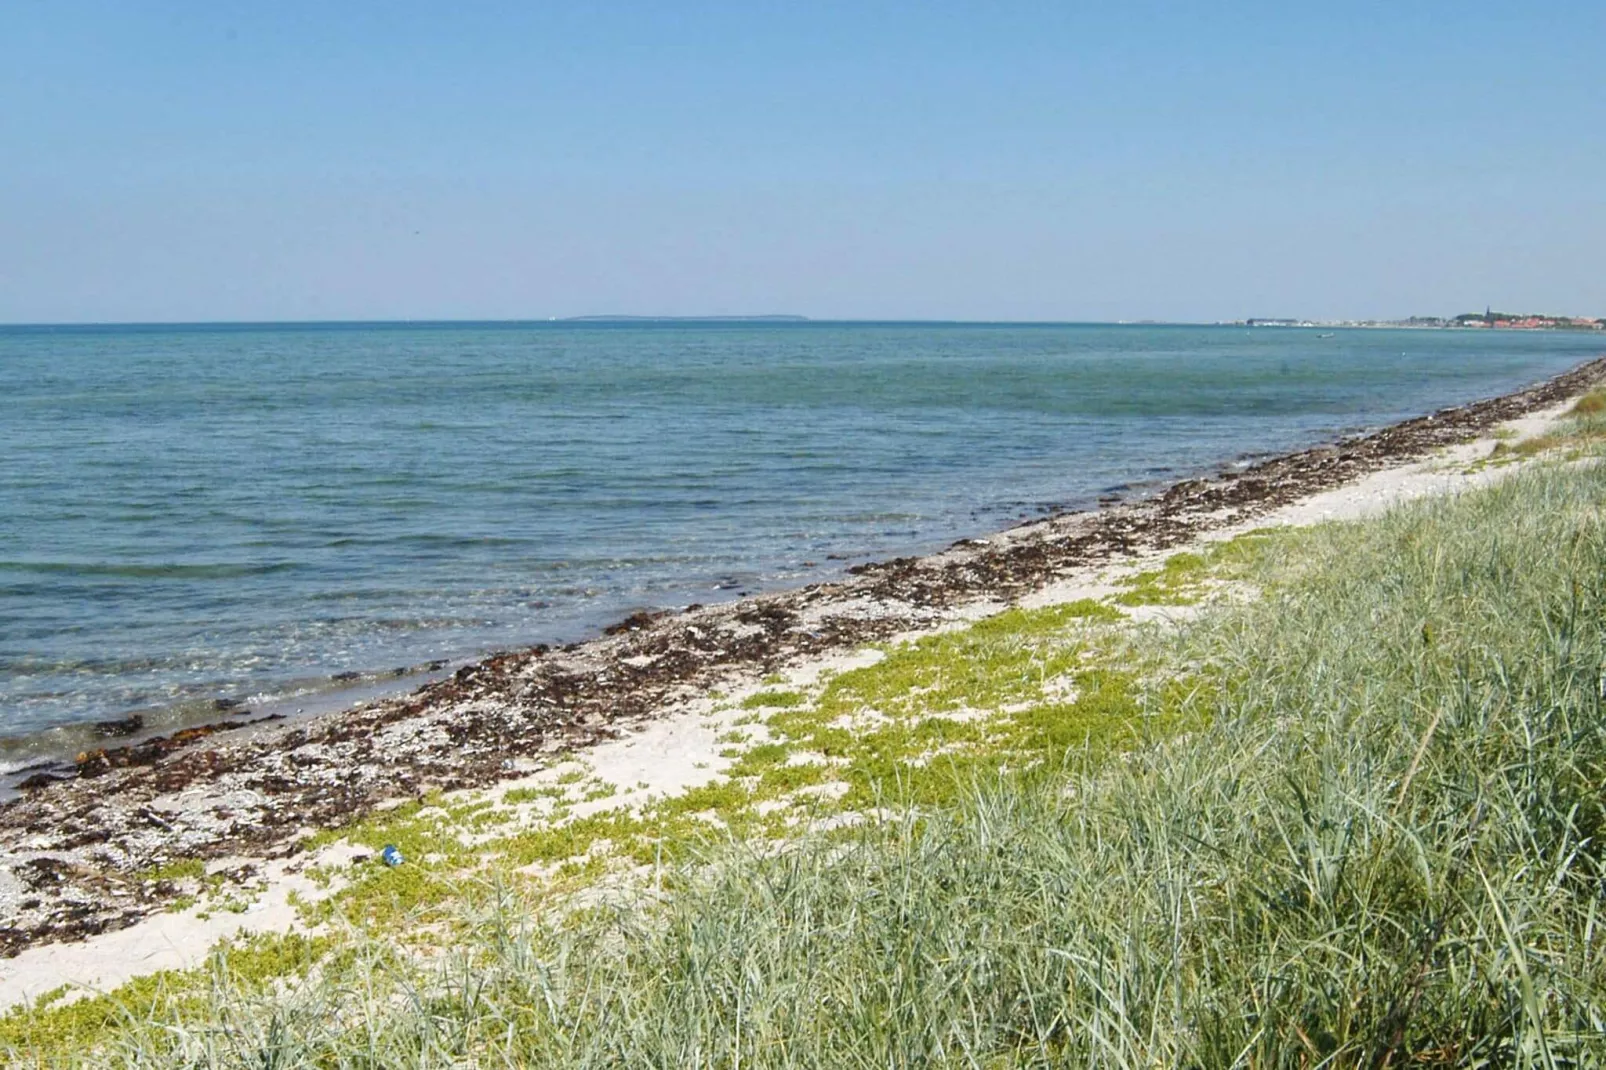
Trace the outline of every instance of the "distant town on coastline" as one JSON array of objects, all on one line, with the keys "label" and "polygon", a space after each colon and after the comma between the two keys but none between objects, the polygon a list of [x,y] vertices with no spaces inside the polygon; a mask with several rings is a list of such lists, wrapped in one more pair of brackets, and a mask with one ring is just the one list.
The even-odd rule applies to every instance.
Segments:
[{"label": "distant town on coastline", "polygon": [[1606,317],[1598,318],[1527,313],[1509,313],[1486,308],[1484,313],[1464,313],[1451,318],[1431,316],[1414,316],[1400,320],[1361,320],[1323,321],[1292,318],[1251,318],[1235,322],[1249,327],[1326,327],[1463,328],[1532,330],[1585,330],[1606,331]]}]

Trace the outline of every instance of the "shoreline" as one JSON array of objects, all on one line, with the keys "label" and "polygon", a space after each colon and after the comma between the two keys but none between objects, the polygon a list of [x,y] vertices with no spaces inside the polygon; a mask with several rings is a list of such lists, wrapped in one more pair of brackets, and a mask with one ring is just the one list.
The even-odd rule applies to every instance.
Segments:
[{"label": "shoreline", "polygon": [[1606,356],[1523,390],[1408,420],[1369,434],[1258,461],[1220,476],[1185,480],[1145,500],[1035,520],[922,557],[901,557],[851,568],[839,579],[704,607],[634,614],[587,642],[495,654],[411,692],[304,719],[194,730],[83,754],[65,779],[45,775],[0,808],[0,956],[12,957],[27,948],[122,929],[164,909],[174,893],[138,875],[182,860],[250,857],[243,869],[295,855],[306,831],[341,825],[392,800],[522,778],[565,753],[613,739],[714,688],[946,623],[1032,596],[1072,573],[1179,547],[1377,472],[1411,464],[1505,422],[1555,405],[1606,379]]},{"label": "shoreline", "polygon": [[[308,715],[377,696],[344,691],[353,672],[396,693],[422,682],[401,671],[445,659],[452,669],[502,650],[587,639],[630,611],[780,590],[830,578],[851,563],[935,552],[952,541],[1069,509],[1090,509],[1118,487],[1130,499],[1252,459],[1313,446],[1448,405],[1505,393],[1564,370],[1606,348],[1588,337],[1430,339],[1408,332],[1327,343],[1287,330],[1272,339],[1243,328],[1058,326],[1040,335],[1005,324],[976,333],[915,324],[858,353],[852,326],[817,340],[685,338],[674,346],[713,346],[713,364],[679,355],[670,361],[694,392],[695,433],[680,419],[615,428],[605,398],[636,391],[634,372],[611,386],[612,371],[577,395],[584,442],[535,430],[540,450],[486,451],[454,427],[424,355],[464,345],[492,380],[517,393],[531,334],[386,337],[409,354],[400,380],[372,366],[368,341],[264,335],[261,344],[340,353],[340,392],[379,374],[431,414],[405,442],[454,463],[435,474],[379,458],[363,470],[407,486],[411,471],[440,483],[404,502],[365,478],[333,493],[345,504],[332,513],[270,449],[235,475],[211,465],[197,487],[236,504],[189,519],[162,507],[166,490],[144,479],[180,453],[141,453],[119,494],[89,495],[84,515],[50,512],[50,491],[20,487],[17,501],[46,511],[17,530],[18,616],[0,786],[50,771],[50,761],[213,723],[240,723],[228,707]],[[740,365],[751,346],[790,352],[798,354],[760,372],[761,391],[723,408],[710,368]],[[995,400],[947,428],[942,410],[975,390],[971,377],[997,365],[1009,379]],[[302,441],[294,430],[333,402],[319,389],[303,394],[272,421],[278,445]],[[717,458],[697,455],[703,420],[736,443],[777,416],[759,455],[738,444]],[[154,508],[134,542],[107,511],[125,491]],[[144,344],[111,337],[62,350],[93,381],[100,353]],[[613,437],[670,434],[621,468],[608,460]],[[585,343],[626,369],[649,339],[597,339]],[[848,383],[887,386],[892,423],[867,411]],[[552,383],[590,383],[597,368],[553,358]],[[47,367],[54,342],[18,344],[24,367]],[[1200,385],[1199,397],[1173,398],[1165,384],[1173,371]],[[165,357],[138,388],[157,386],[184,371]],[[63,487],[95,488],[95,470],[72,468]],[[925,442],[918,413],[928,405],[943,425]],[[50,455],[67,466],[89,463],[68,443]],[[529,411],[564,418],[543,388]],[[209,351],[238,348],[222,337],[186,341]],[[233,368],[225,378],[244,390],[256,373]],[[838,369],[823,382],[808,388],[809,368]],[[198,459],[236,448],[226,435]],[[22,424],[43,443],[51,428]],[[551,339],[554,355],[580,342]]]}]

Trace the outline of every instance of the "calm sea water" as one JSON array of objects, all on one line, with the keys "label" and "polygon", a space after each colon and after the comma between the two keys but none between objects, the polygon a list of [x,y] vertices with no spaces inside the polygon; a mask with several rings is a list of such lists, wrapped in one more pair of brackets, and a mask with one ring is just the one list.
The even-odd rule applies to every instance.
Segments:
[{"label": "calm sea water", "polygon": [[593,323],[0,329],[0,737],[144,712],[155,721],[197,716],[218,697],[252,702],[328,688],[334,673],[374,674],[531,642],[573,639],[635,607],[703,601],[825,577],[852,561],[927,549],[1056,505],[1086,505],[1111,487],[1142,487],[1258,452],[1277,451],[1527,384],[1597,354],[1600,339],[1568,334],[1155,327]]}]

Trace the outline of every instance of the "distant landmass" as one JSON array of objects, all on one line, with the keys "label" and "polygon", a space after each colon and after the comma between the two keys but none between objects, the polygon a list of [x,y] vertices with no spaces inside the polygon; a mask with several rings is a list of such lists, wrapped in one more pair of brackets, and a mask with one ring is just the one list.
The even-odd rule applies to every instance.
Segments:
[{"label": "distant landmass", "polygon": [[1235,322],[1249,327],[1327,327],[1332,326],[1357,327],[1468,328],[1535,330],[1581,330],[1606,331],[1606,317],[1597,319],[1584,316],[1569,316],[1529,313],[1506,313],[1489,309],[1482,313],[1466,313],[1449,318],[1435,316],[1414,316],[1401,320],[1353,320],[1329,321],[1292,318],[1253,318]]},{"label": "distant landmass", "polygon": [[780,314],[760,315],[659,316],[627,315],[592,315],[569,317],[564,318],[562,322],[807,322],[809,317],[798,315]]}]

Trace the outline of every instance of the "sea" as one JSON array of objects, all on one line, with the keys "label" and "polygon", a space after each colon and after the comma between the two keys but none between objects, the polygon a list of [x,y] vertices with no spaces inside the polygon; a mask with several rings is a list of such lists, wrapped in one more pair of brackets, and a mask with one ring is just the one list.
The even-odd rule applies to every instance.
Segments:
[{"label": "sea", "polygon": [[1517,388],[1563,371],[1606,350],[1598,335],[1549,332],[1107,325],[593,321],[589,322],[0,327],[0,772],[135,726],[147,732],[227,716],[327,708],[407,685],[493,650],[576,641],[634,610],[711,602],[828,579],[855,563],[932,549],[1043,514],[1151,492],[1173,481]]}]

